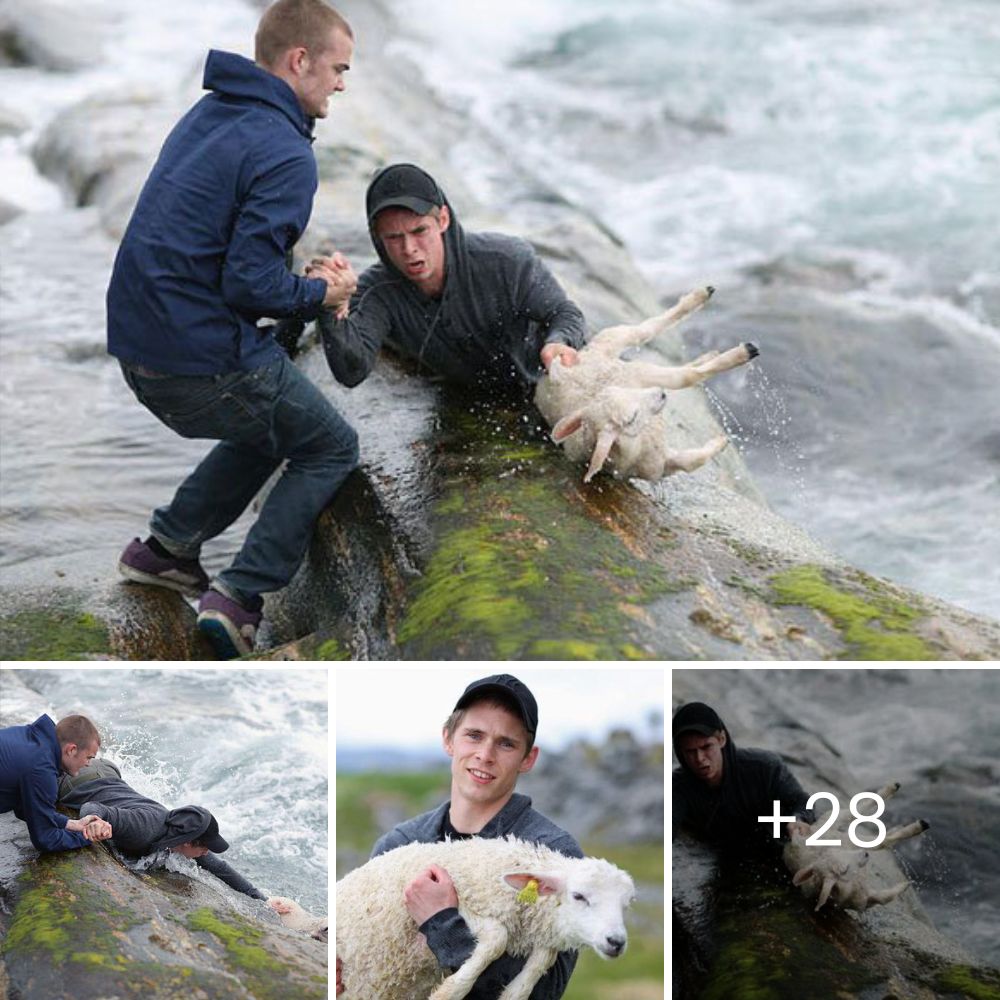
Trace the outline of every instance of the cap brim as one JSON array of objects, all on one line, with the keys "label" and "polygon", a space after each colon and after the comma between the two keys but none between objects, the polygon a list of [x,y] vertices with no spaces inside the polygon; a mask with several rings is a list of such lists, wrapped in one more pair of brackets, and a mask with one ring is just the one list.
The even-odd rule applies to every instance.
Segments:
[{"label": "cap brim", "polygon": [[220,835],[215,835],[214,837],[204,838],[201,839],[201,844],[206,847],[211,852],[217,854],[223,853],[229,849],[229,845],[227,841],[223,839]]},{"label": "cap brim", "polygon": [[390,207],[405,208],[419,215],[428,215],[436,208],[442,207],[433,202],[416,196],[408,195],[399,195],[386,198],[379,202],[371,211],[368,220],[373,221],[380,211]]},{"label": "cap brim", "polygon": [[712,736],[719,730],[710,726],[701,724],[693,724],[684,726],[673,735],[678,736],[688,732],[695,732],[707,736]]}]

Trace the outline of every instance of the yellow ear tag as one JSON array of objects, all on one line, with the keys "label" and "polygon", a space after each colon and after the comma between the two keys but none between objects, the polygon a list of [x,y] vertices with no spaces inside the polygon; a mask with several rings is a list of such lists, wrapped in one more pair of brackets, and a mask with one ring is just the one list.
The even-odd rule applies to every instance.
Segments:
[{"label": "yellow ear tag", "polygon": [[517,901],[531,905],[537,903],[539,896],[538,888],[539,884],[537,880],[531,879],[517,895]]}]

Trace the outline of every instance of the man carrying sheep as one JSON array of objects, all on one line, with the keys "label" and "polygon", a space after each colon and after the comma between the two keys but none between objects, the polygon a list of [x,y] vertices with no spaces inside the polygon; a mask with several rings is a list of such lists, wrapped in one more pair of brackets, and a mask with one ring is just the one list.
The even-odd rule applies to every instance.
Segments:
[{"label": "man carrying sheep", "polygon": [[[427,843],[472,838],[503,838],[509,835],[547,847],[571,858],[584,857],[577,840],[533,809],[530,798],[515,791],[518,776],[533,769],[540,749],[534,745],[538,718],[537,702],[525,684],[507,673],[475,680],[466,688],[442,729],[443,746],[451,761],[451,799],[437,808],[398,825],[375,843],[372,858],[409,843]],[[442,968],[454,971],[473,953],[476,941],[458,910],[459,898],[447,870],[433,864],[417,876],[403,891],[406,908]],[[506,954],[488,966],[467,996],[480,1000],[494,1000],[522,969],[526,960]],[[530,993],[532,1000],[555,1000],[563,995],[577,959],[576,951],[562,952]]]},{"label": "man carrying sheep", "polygon": [[815,821],[814,813],[806,808],[808,795],[777,754],[759,749],[737,749],[723,722],[714,709],[700,702],[693,702],[682,706],[673,717],[673,748],[680,765],[673,773],[673,832],[683,826],[702,839],[724,850],[745,854],[756,848],[768,849],[778,846],[772,835],[773,827],[759,822],[758,817],[772,814],[775,799],[780,801],[782,815],[793,815],[810,823]]}]

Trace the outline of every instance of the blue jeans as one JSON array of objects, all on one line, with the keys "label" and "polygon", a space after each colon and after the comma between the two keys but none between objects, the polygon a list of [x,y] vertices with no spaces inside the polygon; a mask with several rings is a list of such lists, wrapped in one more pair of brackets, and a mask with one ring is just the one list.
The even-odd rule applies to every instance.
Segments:
[{"label": "blue jeans", "polygon": [[284,356],[252,371],[206,376],[155,375],[121,366],[126,380],[141,403],[161,421],[181,436],[220,441],[180,486],[170,504],[153,512],[150,524],[151,534],[179,558],[197,558],[203,542],[219,534],[239,517],[284,459],[288,464],[268,496],[234,563],[215,578],[223,590],[252,608],[258,595],[285,587],[303,560],[317,517],[358,462],[357,435],[312,382]]}]

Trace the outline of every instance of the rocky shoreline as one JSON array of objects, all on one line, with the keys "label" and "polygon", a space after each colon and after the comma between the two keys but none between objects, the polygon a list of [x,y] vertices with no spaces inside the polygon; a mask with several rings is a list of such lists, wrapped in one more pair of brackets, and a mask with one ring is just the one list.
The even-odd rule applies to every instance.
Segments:
[{"label": "rocky shoreline", "polygon": [[[791,659],[992,659],[1000,657],[1000,624],[852,569],[765,506],[735,447],[693,476],[679,476],[650,488],[602,478],[588,486],[540,431],[532,409],[493,409],[451,397],[384,358],[369,381],[351,391],[335,384],[318,349],[307,349],[299,362],[360,432],[363,468],[322,517],[306,565],[287,589],[269,599],[264,656],[275,658]],[[582,308],[592,329],[654,313],[662,307],[613,234],[546,184],[513,166],[498,164],[493,190],[472,192],[446,156],[457,145],[489,162],[498,152],[461,114],[413,83],[420,71],[397,53],[384,54],[395,28],[379,4],[344,3],[358,36],[358,69],[315,144],[322,182],[300,256],[336,245],[361,268],[373,258],[360,208],[370,170],[388,160],[411,159],[437,175],[468,227],[515,231],[531,240]],[[138,659],[206,658],[186,602],[109,580],[86,555],[7,570],[0,594],[0,643],[5,657],[40,659],[95,657]],[[109,233],[120,233],[162,135],[197,92],[194,79],[183,94],[89,99],[54,121],[35,148],[38,164],[72,191],[79,204],[96,206]],[[701,390],[671,395],[670,415],[680,440],[702,441],[719,430]],[[659,345],[668,358],[682,358],[677,337]]]}]

